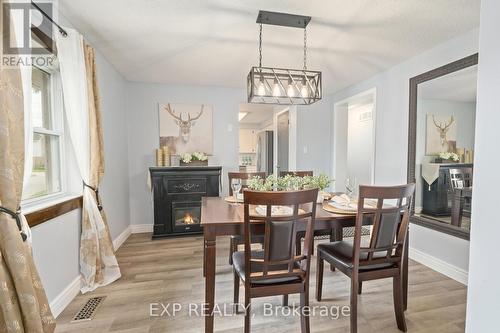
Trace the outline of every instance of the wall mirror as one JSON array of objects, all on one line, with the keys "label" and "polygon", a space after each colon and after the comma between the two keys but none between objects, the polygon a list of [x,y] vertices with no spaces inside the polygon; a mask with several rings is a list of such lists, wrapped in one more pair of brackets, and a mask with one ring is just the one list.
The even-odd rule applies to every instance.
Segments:
[{"label": "wall mirror", "polygon": [[478,54],[470,56],[414,77],[410,79],[409,142],[408,167],[408,181],[417,183],[412,217],[411,222],[468,240],[472,224],[471,217],[471,205],[473,189],[474,150]]}]

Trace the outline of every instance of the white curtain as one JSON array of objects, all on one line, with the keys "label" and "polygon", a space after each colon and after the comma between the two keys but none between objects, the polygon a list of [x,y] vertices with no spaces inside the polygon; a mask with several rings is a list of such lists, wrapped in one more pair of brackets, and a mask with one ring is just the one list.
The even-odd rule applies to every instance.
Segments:
[{"label": "white curtain", "polygon": [[[82,35],[73,29],[65,28],[68,34],[65,38],[58,33],[57,45],[64,99],[65,113],[69,128],[69,132],[82,179],[86,184],[90,184],[90,144],[89,121],[89,111],[83,40]],[[121,275],[115,255],[103,255],[102,260],[104,280],[95,282],[96,266],[82,260],[82,252],[80,252],[80,270],[82,278],[82,293],[94,290],[100,286],[106,285],[118,279]],[[89,237],[95,237],[94,242],[97,246],[91,251],[96,251],[97,257],[101,257],[98,236],[106,227],[98,207],[93,191],[89,187],[83,186],[83,206],[88,214],[93,233],[89,233]],[[86,233],[81,236],[85,237]]]}]

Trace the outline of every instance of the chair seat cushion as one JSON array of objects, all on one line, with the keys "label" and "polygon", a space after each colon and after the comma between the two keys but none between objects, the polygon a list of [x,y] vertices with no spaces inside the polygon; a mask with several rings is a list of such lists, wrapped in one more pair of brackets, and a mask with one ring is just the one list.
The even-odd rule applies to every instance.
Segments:
[{"label": "chair seat cushion", "polygon": [[[328,262],[338,267],[342,267],[352,269],[353,267],[353,262],[352,258],[353,254],[353,243],[350,241],[337,241],[339,242],[323,243],[317,246],[318,255],[320,255]],[[394,263],[382,263],[384,264],[379,264],[360,266],[360,271],[374,270],[393,267]],[[372,255],[374,259],[387,257],[387,251],[376,252]],[[360,261],[367,260],[369,254],[361,252],[360,255]]]},{"label": "chair seat cushion", "polygon": [[[244,282],[245,280],[245,273],[246,269],[245,264],[245,255],[244,251],[238,251],[233,253],[233,268]],[[289,277],[275,278],[269,277],[271,278],[255,281],[254,282],[255,285],[261,285],[278,284],[296,281],[300,281],[300,277]],[[269,271],[277,271],[288,270],[288,265],[276,265],[269,267]],[[262,272],[262,265],[258,263],[254,262],[251,264],[252,272],[250,273],[255,273]],[[252,251],[252,259],[263,259],[264,255],[264,251]],[[298,269],[299,267],[297,263],[294,268]]]}]

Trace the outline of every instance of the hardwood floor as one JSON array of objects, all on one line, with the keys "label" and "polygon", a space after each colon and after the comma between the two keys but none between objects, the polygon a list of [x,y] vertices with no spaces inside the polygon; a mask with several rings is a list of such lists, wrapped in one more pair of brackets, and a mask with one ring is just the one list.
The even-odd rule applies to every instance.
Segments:
[{"label": "hardwood floor", "polygon": [[[204,281],[202,274],[203,237],[185,237],[151,241],[151,234],[133,234],[116,253],[122,272],[122,278],[118,281],[89,294],[77,296],[58,318],[56,332],[80,332],[97,333],[112,332],[135,333],[178,332],[203,332],[204,317],[189,316],[188,303],[198,303],[198,313],[204,300]],[[410,262],[409,283],[409,302],[406,318],[409,332],[465,332],[466,287],[416,262]],[[387,279],[363,283],[363,293],[358,300],[358,332],[398,332],[392,302],[392,282]],[[252,312],[256,314],[252,321],[252,332],[300,332],[300,318],[291,316],[285,317],[280,315],[268,317],[264,316],[264,303],[271,303],[276,306],[281,305],[281,298],[276,297],[252,300]],[[220,238],[217,245],[216,301],[224,312],[223,303],[228,304],[227,312],[231,312],[233,289],[232,267],[228,265],[229,238]],[[322,302],[318,303],[311,296],[311,306],[349,306],[349,281],[343,274],[325,269]],[[317,315],[311,319],[311,332],[349,332],[349,318],[340,316],[338,320]],[[89,297],[107,295],[91,321],[76,323],[71,323],[72,318]],[[243,314],[215,318],[215,332],[243,332]],[[184,308],[174,316],[150,317],[150,303],[182,303]],[[311,283],[311,295],[314,295],[315,260],[314,260]],[[298,296],[292,295],[289,304],[299,304]],[[153,312],[158,314],[164,309],[159,305]],[[196,312],[193,305],[192,314]]]}]

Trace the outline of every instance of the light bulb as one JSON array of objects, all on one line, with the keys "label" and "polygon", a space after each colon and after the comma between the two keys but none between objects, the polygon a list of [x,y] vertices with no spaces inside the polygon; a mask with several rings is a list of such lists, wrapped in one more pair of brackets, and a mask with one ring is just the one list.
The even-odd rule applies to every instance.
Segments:
[{"label": "light bulb", "polygon": [[292,82],[291,78],[288,82],[287,95],[289,97],[294,97],[295,95],[295,90],[293,84],[292,86]]},{"label": "light bulb", "polygon": [[264,96],[265,94],[265,88],[264,83],[262,77],[258,86],[258,89],[257,94],[260,96]]},{"label": "light bulb", "polygon": [[301,96],[304,98],[308,98],[309,96],[309,90],[306,83],[305,78],[302,82],[301,92]]},{"label": "light bulb", "polygon": [[273,96],[277,97],[280,96],[281,93],[279,85],[277,79],[274,80],[273,91]]}]

